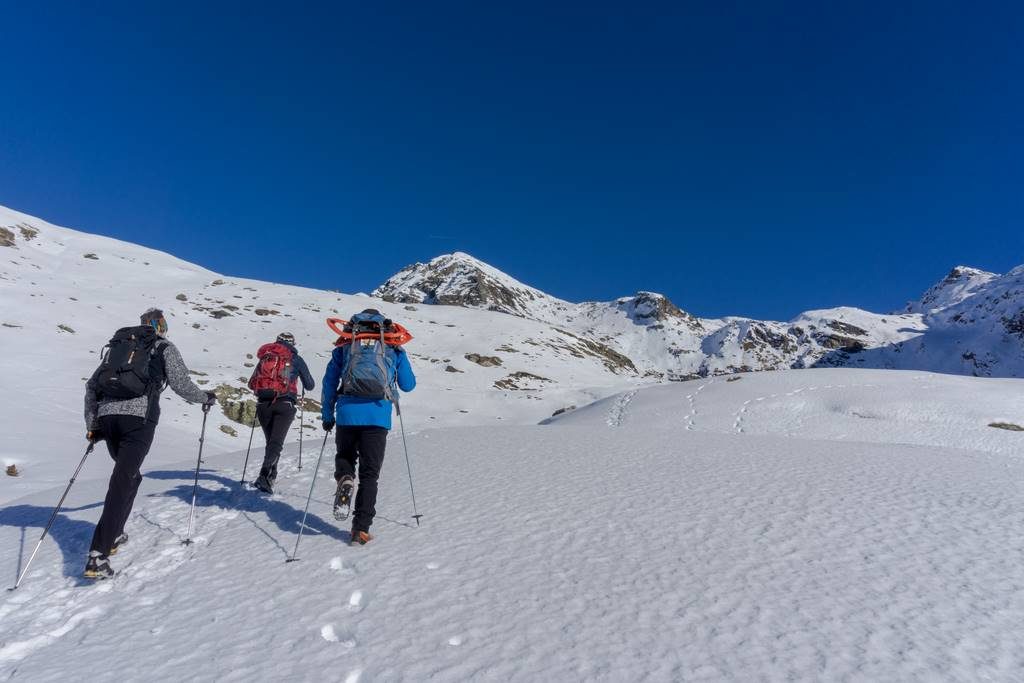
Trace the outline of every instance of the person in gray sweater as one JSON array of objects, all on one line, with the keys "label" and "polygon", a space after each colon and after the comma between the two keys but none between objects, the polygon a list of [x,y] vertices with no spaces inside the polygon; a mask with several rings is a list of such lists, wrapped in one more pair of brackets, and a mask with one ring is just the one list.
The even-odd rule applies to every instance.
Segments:
[{"label": "person in gray sweater", "polygon": [[131,513],[136,494],[142,479],[140,468],[152,444],[160,414],[159,397],[166,385],[187,402],[212,406],[216,401],[215,395],[196,386],[189,377],[188,370],[176,346],[166,339],[167,323],[161,310],[151,308],[141,315],[141,328],[151,328],[156,334],[149,361],[149,380],[144,396],[125,399],[104,396],[101,387],[103,364],[95,372],[86,385],[85,410],[86,436],[91,441],[104,440],[115,464],[110,479],[102,513],[94,533],[84,574],[85,578],[104,579],[114,575],[107,558],[128,540],[123,527]]}]

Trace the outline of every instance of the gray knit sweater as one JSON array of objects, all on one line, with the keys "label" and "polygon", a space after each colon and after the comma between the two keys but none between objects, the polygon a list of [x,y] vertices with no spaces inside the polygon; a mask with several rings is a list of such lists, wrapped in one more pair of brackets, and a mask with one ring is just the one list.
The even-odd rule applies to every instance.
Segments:
[{"label": "gray knit sweater", "polygon": [[[125,415],[149,418],[155,423],[159,417],[159,404],[155,405],[154,410],[150,411],[148,396],[124,400],[100,398],[96,386],[96,374],[86,384],[85,401],[85,419],[87,431],[98,427],[97,421],[99,417],[110,415]],[[159,340],[157,348],[164,362],[164,373],[168,386],[185,401],[199,403],[206,401],[207,393],[192,382],[180,353],[174,344],[166,340]],[[159,394],[163,387],[154,392],[153,398],[159,402]]]}]

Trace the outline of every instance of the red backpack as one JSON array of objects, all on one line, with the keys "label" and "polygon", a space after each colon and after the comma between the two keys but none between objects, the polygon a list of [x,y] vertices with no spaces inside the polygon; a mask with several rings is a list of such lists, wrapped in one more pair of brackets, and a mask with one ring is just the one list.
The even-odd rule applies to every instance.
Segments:
[{"label": "red backpack", "polygon": [[293,376],[292,351],[281,343],[270,343],[260,347],[257,353],[258,362],[248,383],[249,388],[256,393],[272,392],[277,396],[288,394],[295,394],[297,390],[297,377]]}]

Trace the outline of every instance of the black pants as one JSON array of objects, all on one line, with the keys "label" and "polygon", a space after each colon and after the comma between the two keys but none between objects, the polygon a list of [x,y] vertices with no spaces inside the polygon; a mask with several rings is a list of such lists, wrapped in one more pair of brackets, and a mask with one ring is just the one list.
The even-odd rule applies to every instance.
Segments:
[{"label": "black pants", "polygon": [[368,531],[375,515],[375,505],[378,487],[378,480],[385,453],[388,430],[382,427],[372,426],[339,426],[336,433],[337,454],[335,460],[335,479],[340,480],[343,476],[355,477],[357,460],[358,462],[359,485],[354,507],[353,529],[357,531]]},{"label": "black pants", "polygon": [[256,414],[266,439],[266,445],[265,456],[260,474],[272,480],[276,479],[277,473],[277,464],[280,457],[285,439],[296,414],[296,406],[290,401],[282,398],[272,402],[258,402]]},{"label": "black pants", "polygon": [[94,533],[90,549],[108,554],[116,538],[123,533],[125,524],[130,515],[137,492],[142,479],[140,468],[151,446],[155,433],[156,423],[146,423],[142,417],[114,415],[99,418],[99,423],[111,456],[115,463],[110,479],[102,513]]}]

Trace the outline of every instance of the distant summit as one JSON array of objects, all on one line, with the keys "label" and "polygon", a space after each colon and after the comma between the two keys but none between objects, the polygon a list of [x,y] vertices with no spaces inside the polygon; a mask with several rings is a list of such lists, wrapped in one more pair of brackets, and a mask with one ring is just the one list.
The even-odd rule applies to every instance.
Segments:
[{"label": "distant summit", "polygon": [[494,267],[463,252],[440,255],[426,263],[416,263],[408,266],[390,278],[373,292],[373,296],[395,303],[448,305],[494,311],[531,319],[545,319],[548,314],[567,309],[569,304],[521,282]]},{"label": "distant summit", "polygon": [[640,374],[682,377],[789,368],[844,367],[912,368],[988,376],[1024,374],[1024,265],[1003,276],[967,266],[958,266],[901,312],[885,315],[846,306],[802,313],[789,322],[752,320],[747,318],[705,319],[692,315],[661,294],[643,291],[608,302],[569,303],[528,285],[468,254],[457,252],[408,266],[374,291],[374,295],[395,303],[448,305],[499,312],[545,323],[599,346],[602,354],[619,354],[629,359]]},{"label": "distant summit", "polygon": [[912,313],[931,313],[961,302],[965,299],[974,295],[984,286],[1000,275],[962,265],[953,268],[945,278],[926,291],[919,301],[909,302],[905,308],[905,312]]}]

